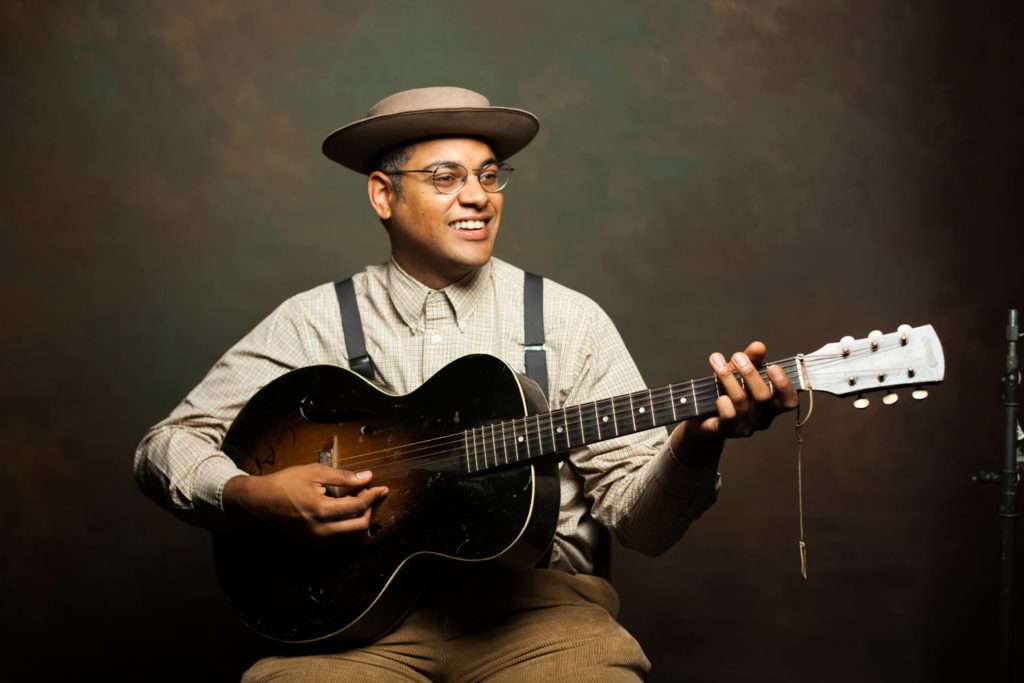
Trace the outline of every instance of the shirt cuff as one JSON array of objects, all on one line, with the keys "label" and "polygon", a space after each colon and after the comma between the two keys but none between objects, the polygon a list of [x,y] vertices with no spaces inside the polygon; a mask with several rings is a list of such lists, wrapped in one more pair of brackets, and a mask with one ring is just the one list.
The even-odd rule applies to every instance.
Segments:
[{"label": "shirt cuff", "polygon": [[223,488],[229,480],[237,476],[249,476],[246,472],[238,468],[228,456],[221,452],[210,457],[197,469],[195,483],[193,489],[193,504],[197,509],[214,510],[223,513]]}]

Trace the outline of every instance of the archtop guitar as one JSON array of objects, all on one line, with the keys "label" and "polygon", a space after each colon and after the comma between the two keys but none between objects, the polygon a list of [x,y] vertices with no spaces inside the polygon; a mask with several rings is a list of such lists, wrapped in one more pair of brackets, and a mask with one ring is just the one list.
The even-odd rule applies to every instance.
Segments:
[{"label": "archtop guitar", "polygon": [[[430,579],[448,563],[490,563],[518,569],[534,565],[552,542],[559,509],[557,462],[574,448],[715,413],[715,401],[723,390],[714,376],[549,411],[538,385],[492,356],[474,355],[455,360],[409,395],[392,395],[351,371],[326,364],[293,370],[263,387],[243,408],[227,433],[222,448],[240,468],[252,475],[266,475],[290,466],[318,463],[349,470],[373,469],[375,485],[388,485],[390,495],[375,509],[369,531],[333,543],[316,545],[272,532],[231,531],[214,533],[214,553],[219,579],[230,604],[245,623],[265,637],[294,644],[336,638],[353,643],[373,641],[394,627],[411,607]],[[862,394],[886,390],[885,403],[892,402],[895,388],[912,386],[915,399],[928,394],[922,387],[943,381],[945,367],[942,347],[933,327],[928,325],[827,344],[814,353],[778,361],[797,390],[860,396],[854,405],[864,405]]]}]

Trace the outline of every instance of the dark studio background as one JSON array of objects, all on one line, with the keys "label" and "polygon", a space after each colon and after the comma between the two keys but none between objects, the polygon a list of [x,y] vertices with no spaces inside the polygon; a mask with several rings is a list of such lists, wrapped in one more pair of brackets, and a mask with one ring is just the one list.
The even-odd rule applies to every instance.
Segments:
[{"label": "dark studio background", "polygon": [[577,1],[560,3],[264,2],[3,3],[0,9],[2,183],[0,187],[0,396],[3,402],[2,529],[3,679],[34,680],[87,672],[141,680],[235,679],[261,648],[219,597],[206,532],[186,527],[142,497],[131,478],[131,458],[138,439],[197,383],[219,355],[287,296],[387,258],[387,239],[366,205],[363,180],[320,156],[322,137],[394,90],[457,83],[536,113],[543,123],[538,139],[516,158],[498,255],[589,294],[610,312],[651,386],[709,374],[704,360],[711,350],[734,351],[756,336],[779,358],[903,323],[936,325],[945,346],[948,380],[925,401],[853,411],[848,400],[819,396],[805,435],[804,480],[810,578],[799,578],[795,440],[788,415],[769,433],[731,446],[721,466],[726,483],[718,503],[670,552],[655,560],[617,549],[613,577],[623,599],[621,620],[641,641],[655,665],[652,681],[901,681],[990,680],[995,672],[999,539],[996,488],[971,483],[971,474],[1000,464],[1003,423],[999,389],[1006,308],[1024,307],[1022,14],[1019,2],[830,2],[803,0],[632,3]]}]

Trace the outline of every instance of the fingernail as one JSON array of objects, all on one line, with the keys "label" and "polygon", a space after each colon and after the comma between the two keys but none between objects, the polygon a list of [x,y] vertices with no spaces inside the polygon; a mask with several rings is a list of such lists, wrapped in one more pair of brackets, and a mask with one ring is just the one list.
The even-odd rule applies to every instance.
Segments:
[{"label": "fingernail", "polygon": [[389,491],[390,490],[386,487],[385,486],[382,490],[381,495],[384,496],[388,495]]},{"label": "fingernail", "polygon": [[369,478],[371,473],[367,470],[356,472],[355,477],[357,480],[364,480]]},{"label": "fingernail", "polygon": [[712,354],[710,358],[712,364],[716,370],[725,370],[726,366],[723,354],[717,353]]},{"label": "fingernail", "polygon": [[737,367],[745,367],[750,363],[744,353],[736,353],[733,357],[733,361]]}]

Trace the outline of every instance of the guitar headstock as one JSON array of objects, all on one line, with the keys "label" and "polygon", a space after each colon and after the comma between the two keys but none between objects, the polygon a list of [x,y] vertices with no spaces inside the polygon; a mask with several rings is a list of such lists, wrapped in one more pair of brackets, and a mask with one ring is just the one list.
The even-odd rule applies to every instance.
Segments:
[{"label": "guitar headstock", "polygon": [[884,390],[888,392],[882,402],[895,403],[896,397],[892,390],[899,387],[915,387],[914,398],[925,398],[928,392],[920,387],[943,381],[945,368],[943,350],[937,335],[931,325],[912,327],[902,324],[896,332],[886,334],[876,331],[861,339],[845,337],[838,342],[827,344],[803,358],[808,388],[840,396],[858,395],[855,407],[864,408],[869,403],[859,395]]}]

